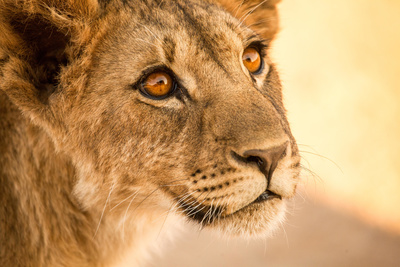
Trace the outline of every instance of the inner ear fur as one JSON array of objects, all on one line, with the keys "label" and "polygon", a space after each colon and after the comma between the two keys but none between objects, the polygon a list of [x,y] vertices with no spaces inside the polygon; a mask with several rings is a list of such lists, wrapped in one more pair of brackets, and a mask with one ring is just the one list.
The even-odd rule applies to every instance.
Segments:
[{"label": "inner ear fur", "polygon": [[268,40],[272,40],[277,32],[279,28],[279,22],[278,18],[277,5],[281,0],[214,0],[219,4],[224,7],[227,11],[237,18],[238,20],[252,29],[262,36],[264,38]]},{"label": "inner ear fur", "polygon": [[60,70],[65,66],[75,57],[77,52],[72,50],[83,43],[91,22],[97,17],[99,8],[97,0],[0,0],[0,87],[21,110],[35,117],[43,115],[50,95],[57,89]]},{"label": "inner ear fur", "polygon": [[[21,40],[21,49],[19,53],[19,58],[25,59],[28,68],[30,68],[31,80],[37,91],[40,101],[45,102],[50,94],[54,91],[57,85],[57,78],[62,66],[67,65],[66,49],[70,39],[69,33],[59,28],[41,16],[36,14],[26,17],[19,14],[13,17],[10,16],[10,25],[13,33],[17,35]],[[18,55],[18,50],[14,52]]]}]

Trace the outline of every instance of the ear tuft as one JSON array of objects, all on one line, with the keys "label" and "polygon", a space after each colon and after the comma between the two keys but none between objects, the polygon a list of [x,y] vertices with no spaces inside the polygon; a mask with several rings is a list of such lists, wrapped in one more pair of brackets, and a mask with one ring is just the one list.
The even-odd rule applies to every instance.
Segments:
[{"label": "ear tuft", "polygon": [[276,5],[281,1],[279,0],[215,0],[223,7],[234,16],[242,23],[246,25],[268,40],[273,39],[279,28],[278,14]]}]

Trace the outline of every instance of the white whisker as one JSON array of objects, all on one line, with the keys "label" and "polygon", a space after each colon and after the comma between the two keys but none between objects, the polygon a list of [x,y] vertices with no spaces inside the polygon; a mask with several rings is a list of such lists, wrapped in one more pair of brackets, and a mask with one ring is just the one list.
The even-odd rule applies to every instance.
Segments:
[{"label": "white whisker", "polygon": [[138,40],[148,44],[157,48],[158,50],[158,46],[153,43],[150,42],[140,38],[136,38],[136,40]]},{"label": "white whisker", "polygon": [[116,205],[112,208],[111,207],[110,212],[116,208],[128,199],[132,197],[132,195],[136,194],[138,192],[135,192],[133,193],[123,200],[121,201]]},{"label": "white whisker", "polygon": [[161,42],[159,43],[163,43],[161,39],[153,32],[145,25],[138,22],[136,23],[138,24],[145,28],[149,33],[153,35],[153,37],[157,39],[159,41]]},{"label": "white whisker", "polygon": [[123,235],[123,239],[124,241],[125,231],[125,223],[128,211],[133,201],[139,192],[138,190],[136,193],[136,194],[133,195],[131,200],[130,201],[128,206],[125,212],[123,219],[123,229],[122,231]]},{"label": "white whisker", "polygon": [[114,188],[115,184],[116,183],[113,183],[108,195],[108,196],[104,205],[100,219],[95,232],[92,238],[93,239],[94,239],[99,229],[104,213],[109,200],[111,194]]},{"label": "white whisker", "polygon": [[237,15],[237,14],[241,8],[245,0],[242,0],[241,2],[233,11],[236,9],[236,11],[234,17],[238,16]]},{"label": "white whisker", "polygon": [[[265,0],[263,1],[259,4],[257,5],[246,14],[244,15],[239,19],[240,23],[237,27],[238,29],[241,26],[248,17],[250,15],[259,7],[263,4],[269,0]],[[244,18],[242,17],[245,16]]]}]

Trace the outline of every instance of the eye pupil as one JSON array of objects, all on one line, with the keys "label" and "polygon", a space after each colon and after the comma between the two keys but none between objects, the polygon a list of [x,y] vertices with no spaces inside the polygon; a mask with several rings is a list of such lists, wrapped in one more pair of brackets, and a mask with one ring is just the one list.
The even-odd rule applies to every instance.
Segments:
[{"label": "eye pupil", "polygon": [[159,72],[155,72],[151,74],[146,78],[142,84],[142,91],[147,95],[158,98],[166,96],[170,93],[171,93],[174,87],[173,81],[170,75],[164,72],[160,71]]},{"label": "eye pupil", "polygon": [[244,66],[253,74],[257,74],[262,68],[262,61],[261,57],[259,53],[255,48],[249,47],[244,50],[243,57],[242,56]]},{"label": "eye pupil", "polygon": [[254,59],[248,55],[247,54],[245,59],[247,62],[251,62],[250,63],[255,61],[255,59]]}]

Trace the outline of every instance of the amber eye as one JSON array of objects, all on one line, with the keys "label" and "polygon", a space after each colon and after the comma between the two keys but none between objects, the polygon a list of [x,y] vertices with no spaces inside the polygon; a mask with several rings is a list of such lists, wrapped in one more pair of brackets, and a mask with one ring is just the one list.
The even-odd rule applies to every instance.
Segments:
[{"label": "amber eye", "polygon": [[145,79],[144,80],[141,85],[141,91],[146,95],[154,98],[161,99],[166,97],[173,91],[175,87],[174,82],[172,78],[168,73],[162,71],[158,71],[151,74]]},{"label": "amber eye", "polygon": [[244,66],[253,74],[259,74],[259,73],[262,69],[263,66],[261,57],[260,53],[254,48],[250,47],[244,50],[242,59],[243,61]]}]

